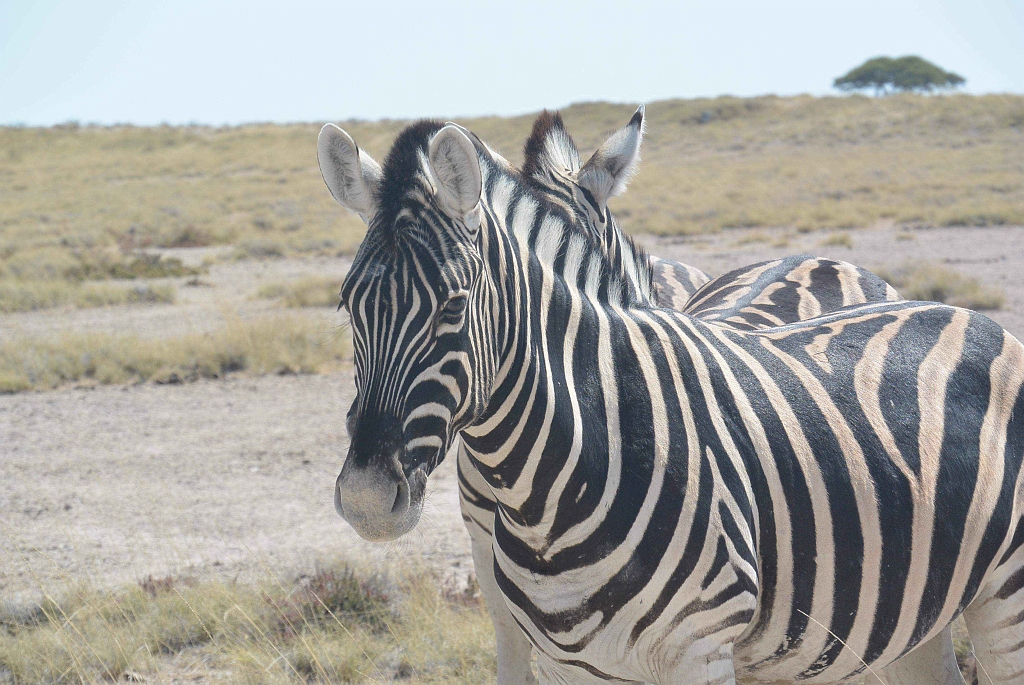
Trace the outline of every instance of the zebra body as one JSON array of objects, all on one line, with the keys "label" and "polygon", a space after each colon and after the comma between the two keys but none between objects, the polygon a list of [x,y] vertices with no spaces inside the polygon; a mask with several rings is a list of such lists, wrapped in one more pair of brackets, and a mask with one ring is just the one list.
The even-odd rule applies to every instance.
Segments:
[{"label": "zebra body", "polygon": [[651,306],[582,238],[524,189],[520,178],[456,127],[425,123],[401,134],[382,170],[366,160],[345,133],[325,127],[318,152],[328,185],[339,202],[367,217],[371,228],[343,285],[342,300],[352,317],[358,395],[349,419],[351,447],[335,491],[338,510],[365,538],[386,539],[405,533],[417,522],[426,478],[459,433],[473,465],[497,502],[493,540],[495,578],[512,615],[536,648],[544,682],[734,683],[791,680],[834,684],[870,666],[880,670],[920,644],[922,654],[964,609],[981,659],[997,684],[1019,682],[1024,666],[1020,608],[1024,590],[1024,392],[1024,347],[982,315],[931,303],[877,302],[792,324],[748,331]]},{"label": "zebra body", "polygon": [[[900,299],[893,289],[874,274],[849,264],[805,255],[751,265],[713,279],[694,267],[650,256],[653,287],[649,291],[640,284],[637,289],[659,306],[689,313],[739,328],[748,329],[796,321],[865,302]],[[594,196],[581,189],[577,181],[581,164],[579,154],[559,115],[544,112],[536,121],[524,152],[523,180],[582,236],[599,238],[599,247],[612,255],[608,261],[615,263],[618,255],[627,254],[636,260],[644,257],[621,230],[606,206],[595,206]],[[503,682],[530,682],[532,678],[527,659],[529,648],[508,613],[493,578],[491,549],[495,502],[488,486],[460,442],[457,453],[462,515],[472,539],[477,576],[494,622],[499,644],[499,680]],[[642,133],[642,107],[627,126]],[[619,270],[625,278],[635,278],[640,269]]]}]

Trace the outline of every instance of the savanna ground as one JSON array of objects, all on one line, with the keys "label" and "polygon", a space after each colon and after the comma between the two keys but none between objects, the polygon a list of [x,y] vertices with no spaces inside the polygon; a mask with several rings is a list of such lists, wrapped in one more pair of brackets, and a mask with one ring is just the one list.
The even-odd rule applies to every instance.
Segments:
[{"label": "savanna ground", "polygon": [[[347,445],[342,421],[353,392],[343,317],[333,311],[338,287],[364,229],[334,204],[319,178],[315,157],[316,124],[290,126],[0,129],[0,581],[0,683],[89,682],[108,680],[263,682],[486,682],[494,678],[488,623],[474,597],[468,541],[459,516],[453,466],[446,462],[432,478],[425,518],[410,537],[383,547],[363,542],[333,513],[332,488]],[[674,101],[650,104],[641,174],[613,207],[624,226],[655,254],[691,263],[715,274],[765,258],[808,251],[877,269],[909,296],[980,308],[1020,338],[1024,325],[1024,96],[886,98],[774,98]],[[630,116],[630,107],[596,103],[568,107],[564,117],[585,156]],[[532,117],[461,121],[515,162]],[[378,160],[403,122],[349,122],[342,124]]]}]

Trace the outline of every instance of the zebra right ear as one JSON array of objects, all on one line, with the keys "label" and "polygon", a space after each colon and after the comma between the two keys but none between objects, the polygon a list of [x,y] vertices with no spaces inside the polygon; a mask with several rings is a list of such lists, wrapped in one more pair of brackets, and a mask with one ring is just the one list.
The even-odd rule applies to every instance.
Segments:
[{"label": "zebra right ear", "polygon": [[322,176],[332,195],[340,205],[360,215],[364,222],[368,224],[376,209],[376,191],[382,176],[381,167],[368,155],[359,149],[351,137],[343,130],[333,124],[329,123],[322,128],[318,138],[317,157]]},{"label": "zebra right ear", "polygon": [[644,131],[644,120],[645,108],[641,104],[627,125],[611,136],[594,154],[578,173],[578,184],[588,190],[602,208],[609,199],[624,192],[628,183],[637,171],[640,158],[640,148]]}]

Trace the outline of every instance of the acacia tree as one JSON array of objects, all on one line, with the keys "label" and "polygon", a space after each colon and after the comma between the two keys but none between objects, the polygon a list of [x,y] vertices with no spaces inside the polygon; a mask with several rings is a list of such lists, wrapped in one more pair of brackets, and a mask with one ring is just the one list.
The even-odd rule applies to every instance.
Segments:
[{"label": "acacia tree", "polygon": [[926,92],[957,87],[965,83],[965,79],[955,73],[946,71],[934,64],[917,56],[910,55],[898,58],[878,57],[869,60],[834,81],[833,86],[841,90],[855,90],[873,88],[876,95],[883,95],[895,91],[905,92],[909,91]]}]

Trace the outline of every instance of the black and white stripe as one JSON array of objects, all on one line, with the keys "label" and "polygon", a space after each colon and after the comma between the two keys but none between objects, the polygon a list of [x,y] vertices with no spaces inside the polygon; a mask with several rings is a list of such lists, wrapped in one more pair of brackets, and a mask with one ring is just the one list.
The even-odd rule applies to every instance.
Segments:
[{"label": "black and white stripe", "polygon": [[[357,340],[357,399],[350,425],[353,446],[339,482],[339,509],[360,531],[379,536],[405,531],[420,483],[459,432],[470,460],[497,502],[493,539],[495,578],[512,616],[535,646],[544,682],[732,683],[740,680],[838,683],[870,667],[902,669],[912,677],[930,666],[914,655],[944,653],[950,620],[964,612],[982,662],[994,683],[1018,683],[1024,672],[1024,612],[1024,346],[982,315],[933,303],[879,301],[794,323],[750,331],[651,306],[594,247],[541,201],[507,164],[451,126],[415,125],[400,136],[374,189],[369,233],[342,290]],[[526,677],[521,671],[498,673],[503,683]],[[342,163],[339,178],[355,178]]]}]

